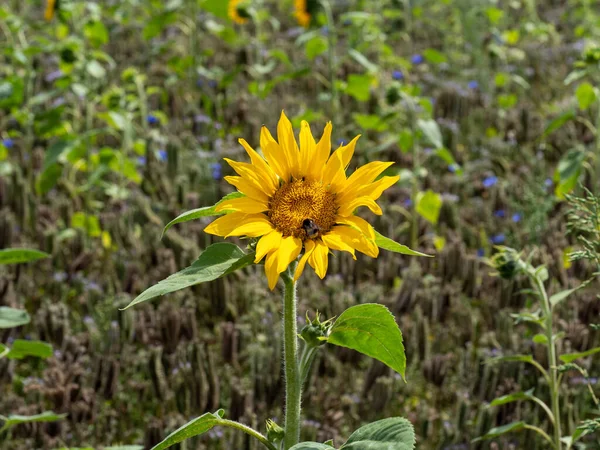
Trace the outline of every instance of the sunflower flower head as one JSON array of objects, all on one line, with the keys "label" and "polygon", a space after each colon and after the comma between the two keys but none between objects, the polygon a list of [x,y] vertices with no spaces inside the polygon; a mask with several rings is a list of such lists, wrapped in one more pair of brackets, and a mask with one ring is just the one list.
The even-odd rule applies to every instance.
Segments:
[{"label": "sunflower flower head", "polygon": [[302,253],[294,274],[295,281],[299,278],[308,262],[321,279],[325,276],[328,266],[328,255],[331,250],[346,251],[354,257],[357,250],[371,257],[377,257],[379,249],[375,242],[375,231],[368,222],[354,214],[357,208],[364,206],[379,216],[383,212],[376,202],[383,192],[398,181],[398,176],[377,177],[393,163],[376,161],[364,165],[347,177],[346,172],[359,136],[331,153],[331,123],[327,124],[318,143],[314,140],[309,124],[302,120],[298,146],[290,120],[282,113],[277,128],[277,141],[264,125],[261,131],[260,144],[264,158],[243,139],[239,140],[250,158],[250,164],[225,159],[238,175],[225,177],[226,181],[236,187],[243,197],[225,200],[218,205],[217,211],[232,211],[213,222],[205,229],[207,233],[225,237],[242,236],[257,238],[255,263],[265,259],[265,270],[270,288],[274,289],[280,274]]},{"label": "sunflower flower head", "polygon": [[229,0],[228,7],[228,15],[230,19],[239,24],[243,24],[247,23],[251,16],[248,10],[248,4],[247,0]]},{"label": "sunflower flower head", "polygon": [[318,0],[294,0],[294,6],[295,12],[294,14],[299,25],[306,28],[310,25],[312,19],[316,14],[319,7],[319,3]]}]

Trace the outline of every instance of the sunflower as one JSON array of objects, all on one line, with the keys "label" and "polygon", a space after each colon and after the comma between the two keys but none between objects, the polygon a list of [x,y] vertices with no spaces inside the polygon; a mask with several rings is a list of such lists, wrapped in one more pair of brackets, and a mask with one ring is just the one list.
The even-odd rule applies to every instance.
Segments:
[{"label": "sunflower", "polygon": [[228,15],[230,19],[239,24],[243,24],[247,23],[250,16],[246,9],[246,0],[229,0],[228,9]]},{"label": "sunflower", "polygon": [[356,259],[355,250],[377,258],[379,249],[375,242],[375,231],[368,222],[353,213],[358,207],[365,206],[378,215],[383,214],[376,202],[384,190],[397,182],[400,176],[386,176],[376,179],[392,162],[371,162],[359,168],[348,177],[345,173],[360,135],[331,154],[331,122],[326,125],[321,139],[316,143],[308,123],[302,120],[299,147],[296,141],[290,120],[282,112],[277,128],[278,143],[265,126],[261,128],[260,145],[265,158],[260,155],[243,139],[238,140],[250,157],[250,164],[225,159],[238,175],[225,177],[226,181],[236,187],[243,197],[225,200],[218,205],[217,211],[232,211],[213,222],[205,229],[207,233],[225,237],[240,236],[259,238],[256,247],[255,264],[265,258],[265,270],[270,289],[274,289],[280,274],[304,251],[294,272],[294,281],[299,278],[308,262],[320,278],[324,278],[328,267],[328,255],[330,250],[347,251]]}]

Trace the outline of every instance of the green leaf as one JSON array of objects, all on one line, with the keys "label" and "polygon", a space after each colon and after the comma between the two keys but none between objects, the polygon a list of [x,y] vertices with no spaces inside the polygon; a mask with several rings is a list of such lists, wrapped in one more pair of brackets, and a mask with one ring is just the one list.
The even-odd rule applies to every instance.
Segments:
[{"label": "green leaf", "polygon": [[432,257],[432,255],[428,255],[411,249],[406,245],[400,244],[389,238],[384,236],[375,230],[375,244],[379,247],[383,249],[397,253],[413,256],[419,256]]},{"label": "green leaf", "polygon": [[440,52],[434,49],[429,48],[423,51],[423,55],[428,62],[435,64],[440,64],[446,62],[447,60],[446,56]]},{"label": "green leaf", "polygon": [[4,417],[0,416],[0,420],[5,420],[1,430],[4,430],[12,426],[24,423],[39,422],[53,422],[65,418],[68,414],[57,414],[52,411],[48,411],[35,415],[30,416],[18,415],[9,415],[8,417]]},{"label": "green leaf", "polygon": [[30,317],[28,313],[24,310],[17,309],[3,306],[0,306],[0,329],[12,328],[19,326],[24,325],[30,322]]},{"label": "green leaf", "polygon": [[377,115],[372,115],[356,113],[352,115],[354,121],[361,127],[366,130],[372,130],[380,132],[384,131],[388,128],[387,124],[381,116]]},{"label": "green leaf", "polygon": [[328,48],[328,44],[326,39],[319,35],[315,36],[306,43],[305,48],[307,58],[312,61],[318,56],[326,52]]},{"label": "green leaf", "polygon": [[35,186],[36,191],[39,195],[43,195],[47,193],[56,185],[62,174],[63,170],[62,165],[56,163],[44,168],[37,178]]},{"label": "green leaf", "polygon": [[534,389],[531,389],[525,392],[518,392],[498,397],[491,402],[489,406],[500,406],[509,403],[517,401],[526,400],[530,400],[534,397],[533,394]]},{"label": "green leaf", "polygon": [[109,35],[108,31],[105,26],[101,21],[90,21],[84,25],[83,29],[83,33],[86,38],[93,46],[97,48],[108,43],[109,39]]},{"label": "green leaf", "polygon": [[58,162],[60,157],[63,153],[72,149],[75,145],[75,141],[59,140],[47,148],[45,155],[43,166],[44,171]]},{"label": "green leaf", "polygon": [[548,342],[547,336],[543,334],[539,333],[532,338],[532,339],[534,343],[539,344],[546,345]]},{"label": "green leaf", "polygon": [[350,74],[347,79],[347,84],[345,90],[345,92],[353,97],[359,101],[366,102],[370,97],[370,87],[373,80],[372,76],[367,74],[363,75],[355,74]]},{"label": "green leaf", "polygon": [[204,0],[201,4],[202,8],[216,16],[223,19],[228,19],[228,4],[230,3],[222,0]]},{"label": "green leaf", "polygon": [[543,137],[547,136],[560,128],[567,122],[574,119],[576,115],[574,111],[567,111],[554,119],[548,124],[545,130],[542,135]]},{"label": "green leaf", "polygon": [[233,244],[225,242],[210,245],[192,265],[172,275],[146,290],[134,299],[125,309],[145,301],[195,285],[214,280],[253,263],[254,257],[253,253],[245,254],[240,248]]},{"label": "green leaf", "polygon": [[443,201],[441,195],[429,190],[425,192],[419,192],[416,199],[416,212],[429,222],[435,225],[439,219],[439,215]]},{"label": "green leaf", "polygon": [[492,439],[500,436],[507,433],[524,429],[526,425],[525,422],[520,421],[516,422],[513,422],[503,426],[497,427],[492,428],[483,436],[476,438],[471,442],[476,442],[487,439]]},{"label": "green leaf", "polygon": [[571,150],[564,156],[560,160],[554,176],[557,183],[555,190],[555,194],[559,199],[563,199],[565,194],[569,193],[576,185],[579,178],[585,157],[585,152],[578,148],[576,148]]},{"label": "green leaf", "polygon": [[15,264],[30,262],[49,257],[50,255],[44,252],[35,249],[19,248],[11,248],[7,249],[0,250],[0,265]]},{"label": "green leaf", "polygon": [[530,363],[534,362],[533,356],[529,355],[512,355],[508,356],[503,356],[492,358],[486,361],[487,364],[493,364],[501,362],[525,362]]},{"label": "green leaf", "polygon": [[412,424],[406,419],[397,417],[380,420],[363,426],[354,432],[339,450],[414,450],[416,439]]},{"label": "green leaf", "polygon": [[31,341],[18,339],[11,345],[9,353],[5,356],[10,359],[22,359],[28,356],[47,358],[52,356],[53,351],[51,345],[45,342],[39,341]]},{"label": "green leaf", "polygon": [[597,347],[583,352],[573,353],[569,353],[558,356],[560,360],[565,363],[569,363],[581,358],[585,358],[586,357],[594,354],[600,352],[600,347]]},{"label": "green leaf", "polygon": [[375,64],[368,60],[363,54],[352,48],[348,49],[348,54],[356,61],[364,67],[367,71],[372,73],[377,72],[378,68]]},{"label": "green leaf", "polygon": [[429,143],[431,144],[436,148],[440,148],[444,147],[441,133],[438,125],[436,121],[431,119],[426,120],[420,119],[417,121],[417,125]]},{"label": "green leaf", "polygon": [[90,237],[99,237],[102,231],[100,225],[98,217],[93,215],[82,212],[75,212],[71,218],[71,227],[85,231]]},{"label": "green leaf", "polygon": [[164,228],[161,238],[169,228],[176,224],[185,222],[193,220],[199,218],[203,217],[207,217],[226,214],[226,211],[216,212],[215,209],[222,201],[238,198],[244,197],[244,194],[238,192],[234,192],[225,196],[218,202],[214,205],[206,207],[199,208],[185,212],[169,222]]},{"label": "green leaf", "polygon": [[106,75],[106,71],[102,65],[97,61],[96,60],[92,60],[87,63],[86,67],[86,71],[93,77],[99,79],[103,79]]},{"label": "green leaf", "polygon": [[298,444],[297,444],[290,448],[290,450],[329,450],[335,448],[331,446],[326,444],[314,442],[303,442]]},{"label": "green leaf", "polygon": [[222,409],[214,413],[206,413],[199,417],[189,422],[178,429],[165,438],[164,440],[152,448],[152,450],[162,450],[191,437],[205,433],[214,427],[218,425],[223,415],[224,411]]},{"label": "green leaf", "polygon": [[580,110],[586,110],[593,104],[596,99],[596,93],[594,88],[589,82],[585,82],[580,84],[577,88],[575,93],[578,103]]},{"label": "green leaf", "polygon": [[335,322],[327,338],[327,342],[336,345],[353,349],[382,362],[397,372],[403,377],[405,376],[406,361],[401,332],[393,316],[385,306],[377,304],[364,304],[351,307],[342,313]]},{"label": "green leaf", "polygon": [[580,288],[580,286],[575,288],[561,291],[551,296],[549,300],[552,306],[553,307],[554,307]]}]

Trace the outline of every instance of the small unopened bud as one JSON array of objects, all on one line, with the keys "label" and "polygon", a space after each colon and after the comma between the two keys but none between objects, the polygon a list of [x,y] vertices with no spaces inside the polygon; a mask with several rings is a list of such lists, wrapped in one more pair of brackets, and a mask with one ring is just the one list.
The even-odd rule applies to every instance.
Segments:
[{"label": "small unopened bud", "polygon": [[325,344],[329,331],[331,328],[333,319],[329,319],[323,322],[320,321],[320,314],[317,312],[315,317],[312,321],[306,314],[306,325],[301,329],[300,336],[309,347],[317,347]]},{"label": "small unopened bud", "polygon": [[496,269],[500,277],[507,279],[512,279],[527,266],[525,264],[520,258],[520,253],[509,247],[501,246],[497,246],[498,252],[490,260],[490,265]]},{"label": "small unopened bud", "polygon": [[267,434],[267,438],[270,442],[275,443],[281,442],[285,435],[285,430],[281,427],[271,419],[267,419],[266,424]]}]

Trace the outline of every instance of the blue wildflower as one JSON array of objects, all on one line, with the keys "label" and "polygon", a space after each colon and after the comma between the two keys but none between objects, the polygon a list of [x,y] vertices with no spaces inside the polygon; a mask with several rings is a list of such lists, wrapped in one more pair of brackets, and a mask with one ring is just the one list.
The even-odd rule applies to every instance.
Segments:
[{"label": "blue wildflower", "polygon": [[496,235],[495,235],[490,238],[490,242],[495,245],[499,245],[505,242],[505,235],[501,233]]},{"label": "blue wildflower", "polygon": [[514,213],[512,216],[512,221],[516,223],[520,222],[522,218],[522,215],[519,213]]},{"label": "blue wildflower", "polygon": [[158,156],[159,160],[164,162],[165,161],[167,160],[167,151],[163,149],[159,149],[161,150],[158,150]]},{"label": "blue wildflower", "polygon": [[322,35],[325,36],[327,36],[329,32],[329,30],[327,26],[322,26],[320,30]]},{"label": "blue wildflower", "polygon": [[208,84],[209,84],[209,87],[213,88],[217,87],[218,84],[216,80],[210,80]]},{"label": "blue wildflower", "polygon": [[497,184],[498,180],[499,179],[495,176],[487,176],[483,181],[483,185],[485,188],[489,188],[492,187]]},{"label": "blue wildflower", "polygon": [[403,80],[404,78],[404,77],[403,73],[399,70],[394,70],[392,73],[392,78],[395,80]]},{"label": "blue wildflower", "polygon": [[504,218],[506,214],[505,210],[501,209],[493,212],[494,216],[500,218]]},{"label": "blue wildflower", "polygon": [[344,20],[342,24],[345,26],[353,25],[351,24],[353,23],[352,19],[348,18]]},{"label": "blue wildflower", "polygon": [[448,165],[448,170],[453,173],[456,173],[459,168],[460,167],[456,164],[455,163]]},{"label": "blue wildflower", "polygon": [[477,251],[477,256],[480,257],[484,257],[485,255],[485,250],[483,248],[479,248]]},{"label": "blue wildflower", "polygon": [[14,141],[12,140],[13,139],[7,138],[3,140],[2,139],[2,144],[5,148],[9,149],[13,147],[14,145]]},{"label": "blue wildflower", "polygon": [[420,54],[413,54],[411,58],[411,63],[415,65],[416,65],[420,64],[424,62],[424,57]]},{"label": "blue wildflower", "polygon": [[469,89],[470,89],[474,90],[479,88],[479,84],[478,81],[474,80],[470,80],[467,85]]},{"label": "blue wildflower", "polygon": [[341,146],[345,145],[346,141],[344,139],[340,138],[341,139],[338,139],[337,143],[340,147]]},{"label": "blue wildflower", "polygon": [[141,156],[137,158],[137,164],[140,165],[145,165],[146,163],[146,158],[143,156]]},{"label": "blue wildflower", "polygon": [[217,162],[211,165],[212,174],[212,178],[215,180],[221,180],[222,178],[222,167],[221,163]]},{"label": "blue wildflower", "polygon": [[413,204],[412,200],[410,199],[406,199],[403,203],[406,208],[410,208]]},{"label": "blue wildflower", "polygon": [[544,183],[546,187],[552,187],[553,185],[554,184],[552,179],[551,178],[547,178]]},{"label": "blue wildflower", "polygon": [[150,113],[147,117],[147,123],[150,125],[155,125],[159,123],[159,119],[155,116],[151,114]]}]

